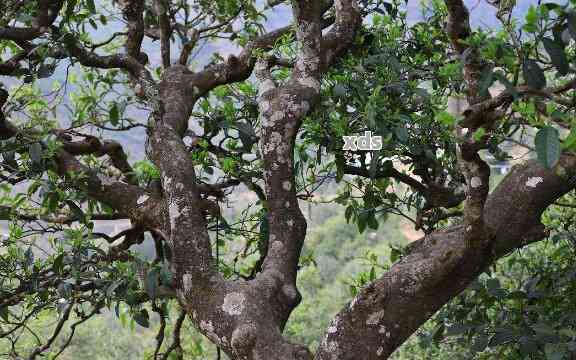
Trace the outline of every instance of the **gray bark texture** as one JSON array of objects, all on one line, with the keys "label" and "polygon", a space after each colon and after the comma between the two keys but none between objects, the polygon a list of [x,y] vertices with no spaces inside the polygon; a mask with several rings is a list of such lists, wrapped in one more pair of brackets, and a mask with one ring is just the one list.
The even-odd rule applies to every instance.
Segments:
[{"label": "gray bark texture", "polygon": [[[152,79],[140,50],[145,32],[142,14],[145,3],[141,0],[121,1],[128,31],[124,55],[100,56],[71,41],[52,56],[69,56],[86,66],[104,69],[121,68],[129,74],[137,95],[147,100],[152,108],[148,155],[161,172],[161,191],[155,192],[140,187],[128,175],[125,181],[117,181],[88,169],[75,157],[83,154],[110,155],[115,167],[127,175],[131,168],[118,144],[88,138],[80,143],[62,137],[63,146],[55,157],[61,176],[74,172],[87,174],[87,180],[80,185],[90,197],[106,204],[144,231],[152,231],[171,248],[175,295],[188,316],[198,329],[233,359],[266,360],[385,359],[447,302],[462,291],[493,262],[513,251],[547,236],[539,219],[543,211],[561,196],[574,189],[576,174],[576,157],[565,154],[553,169],[545,169],[533,160],[514,168],[492,193],[488,194],[489,168],[478,154],[480,146],[468,136],[459,148],[459,163],[467,183],[463,223],[428,235],[412,244],[407,255],[381,277],[366,287],[337,314],[328,328],[316,355],[301,345],[290,342],[282,333],[289,316],[301,299],[296,284],[298,263],[306,232],[306,221],[299,207],[296,191],[294,167],[294,144],[303,119],[319,101],[322,75],[350,49],[362,22],[357,0],[336,0],[332,1],[292,0],[294,26],[276,30],[251,41],[240,54],[195,73],[185,66],[190,49],[185,47],[178,64],[170,64],[169,51],[171,26],[161,2],[157,2],[164,68],[159,82]],[[199,184],[189,152],[183,141],[196,101],[218,86],[248,79],[254,72],[259,85],[258,108],[261,122],[259,150],[263,161],[269,236],[260,271],[250,280],[227,280],[218,272],[211,248],[205,213],[210,206],[204,195],[215,191]],[[478,85],[483,63],[468,53],[464,70],[469,107],[463,126],[471,133],[495,119],[494,108],[510,100],[507,94],[494,98],[478,96]],[[269,49],[279,37],[294,30],[300,47],[290,79],[281,85],[274,81],[270,70],[282,60],[256,56],[256,51]],[[64,1],[39,1],[39,14],[30,28],[0,28],[0,39],[11,40],[23,45],[47,32]],[[457,54],[468,50],[464,41],[471,34],[468,12],[461,0],[445,0],[449,14],[446,31]],[[464,199],[423,187],[422,192],[428,200],[442,204],[458,203]],[[0,112],[0,134],[3,140],[15,136],[18,131]],[[419,189],[424,185],[397,172],[387,174]],[[0,73],[6,75],[18,69],[18,60],[0,65]],[[324,16],[328,9],[334,9],[335,16],[327,28]],[[359,170],[349,169],[354,175],[365,176]]]}]

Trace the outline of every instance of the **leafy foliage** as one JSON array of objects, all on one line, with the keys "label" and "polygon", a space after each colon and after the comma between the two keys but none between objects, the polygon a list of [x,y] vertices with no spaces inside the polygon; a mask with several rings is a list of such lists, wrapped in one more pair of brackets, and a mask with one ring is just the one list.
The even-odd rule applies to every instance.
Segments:
[{"label": "leafy foliage", "polygon": [[[501,17],[501,28],[475,29],[467,41],[470,51],[460,58],[453,55],[444,25],[447,13],[443,2],[431,1],[421,22],[410,23],[402,1],[362,3],[372,23],[366,23],[351,52],[326,75],[321,86],[322,99],[297,136],[294,166],[297,172],[296,190],[302,202],[337,193],[325,201],[342,207],[343,216],[334,216],[320,235],[313,235],[301,260],[301,286],[312,300],[305,300],[286,330],[291,337],[312,346],[334,311],[403,256],[402,244],[383,245],[383,235],[398,237],[392,227],[400,217],[427,233],[462,221],[465,180],[458,163],[459,131],[475,129],[467,138],[481,144],[483,158],[496,165],[517,156],[510,144],[518,144],[548,168],[554,168],[564,151],[575,151],[573,86],[567,86],[574,72],[576,30],[574,1],[566,4],[546,3],[530,7],[523,21]],[[143,138],[153,126],[147,119],[153,109],[131,88],[130,75],[115,69],[97,69],[79,65],[71,50],[80,48],[104,57],[119,50],[124,34],[107,34],[104,40],[94,35],[108,25],[119,25],[120,10],[89,0],[67,0],[56,23],[33,46],[33,55],[18,61],[2,116],[15,120],[21,129],[17,136],[0,141],[2,184],[0,190],[0,213],[9,226],[0,248],[0,334],[12,356],[42,348],[44,341],[25,338],[26,346],[18,345],[30,319],[74,319],[74,327],[103,312],[116,315],[120,322],[144,331],[159,324],[176,329],[175,303],[168,299],[173,282],[170,251],[158,232],[145,232],[138,226],[113,232],[97,221],[117,219],[121,214],[90,196],[90,178],[80,172],[60,173],[56,159],[65,145],[82,143],[92,150],[75,154],[82,166],[117,183],[138,185],[149,194],[138,199],[138,207],[157,194],[162,181],[157,164],[140,158],[149,148],[132,147],[128,154],[99,138]],[[552,235],[549,240],[513,254],[483,276],[443,310],[397,356],[416,348],[425,356],[466,354],[470,358],[567,358],[576,352],[575,282],[573,224],[572,197],[565,208],[551,208],[545,218]],[[252,279],[259,272],[270,239],[267,201],[263,190],[262,157],[257,147],[262,118],[258,112],[258,90],[253,78],[216,87],[199,100],[191,118],[197,128],[187,131],[184,141],[196,168],[199,186],[224,184],[214,197],[218,209],[223,202],[232,209],[206,215],[218,269],[225,278]],[[231,46],[244,45],[265,31],[267,10],[252,0],[171,1],[173,16],[182,21],[173,32],[172,44],[184,45],[193,41],[194,28],[203,25],[202,40],[226,39]],[[453,103],[462,104],[467,96],[465,70],[476,52],[483,60],[478,89],[483,98],[496,91],[508,96],[498,120],[478,129],[466,122],[467,109],[453,110]],[[33,2],[7,1],[0,25],[32,26],[36,13]],[[343,150],[343,136],[363,135],[368,131],[382,138],[382,149],[368,152]],[[279,38],[267,54],[290,64],[298,49],[291,31]],[[162,19],[146,1],[142,19],[153,40]],[[22,50],[16,41],[0,40],[0,55],[12,57]],[[205,356],[204,341],[194,332],[195,345],[184,346],[191,356]],[[277,83],[288,81],[292,66],[274,68],[272,75]],[[142,60],[158,77],[162,70],[157,59]],[[246,189],[231,201],[226,191],[243,183]],[[211,63],[220,63],[224,57],[215,53]],[[326,307],[325,312],[315,313],[314,307]],[[186,61],[191,69],[200,65]],[[157,349],[167,350],[161,341]]]}]

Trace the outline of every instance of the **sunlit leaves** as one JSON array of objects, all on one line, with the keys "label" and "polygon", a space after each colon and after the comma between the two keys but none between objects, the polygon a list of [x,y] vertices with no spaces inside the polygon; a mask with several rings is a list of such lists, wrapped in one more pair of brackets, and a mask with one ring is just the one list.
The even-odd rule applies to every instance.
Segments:
[{"label": "sunlit leaves", "polygon": [[562,148],[564,149],[568,149],[573,151],[576,150],[576,127],[572,125],[571,131],[562,144]]},{"label": "sunlit leaves", "polygon": [[[523,27],[524,30],[529,33],[536,33],[538,30],[538,17],[539,19],[537,7],[531,5],[528,10],[525,16],[525,23]],[[501,0],[504,1],[506,0]]]},{"label": "sunlit leaves", "polygon": [[160,179],[160,173],[158,169],[152,162],[146,160],[142,160],[135,163],[133,167],[135,174],[141,183],[149,183],[150,181]]},{"label": "sunlit leaves", "polygon": [[[347,206],[345,215],[348,221],[356,224],[361,232],[376,228],[383,220],[380,215],[400,209],[422,207],[422,200],[408,192],[402,195],[394,192],[392,182],[377,191],[369,192],[366,188],[381,181],[391,180],[381,176],[391,169],[391,164],[388,160],[401,161],[409,167],[414,166],[413,157],[428,165],[445,161],[451,166],[456,162],[448,159],[455,154],[451,151],[438,152],[454,140],[452,133],[456,118],[445,111],[446,107],[441,97],[452,91],[458,91],[463,85],[462,61],[448,57],[443,46],[449,44],[444,32],[436,30],[437,23],[422,22],[408,28],[384,15],[374,19],[374,27],[360,37],[362,44],[361,53],[346,58],[334,72],[328,75],[321,109],[304,124],[306,139],[312,139],[317,146],[325,146],[329,153],[337,154],[332,167],[337,182],[348,183],[344,171],[347,166],[359,166],[366,170],[366,181],[354,184],[360,189],[362,200],[339,197],[339,202]],[[382,151],[362,155],[346,152],[340,156],[343,144],[342,136],[363,135],[367,129],[382,137]]]},{"label": "sunlit leaves", "polygon": [[[366,253],[362,255],[361,260],[366,263],[367,271],[363,271],[358,274],[352,278],[349,282],[349,288],[351,296],[356,296],[362,288],[371,283],[380,276],[382,272],[388,269],[390,267],[387,265],[383,265],[381,260],[374,252],[370,251],[366,251]],[[395,261],[391,260],[391,264]]]},{"label": "sunlit leaves", "polygon": [[472,136],[473,137],[475,141],[481,141],[481,140],[484,136],[486,133],[486,128],[485,130],[482,126],[481,128],[476,129]]},{"label": "sunlit leaves", "polygon": [[448,127],[449,127],[453,126],[456,122],[456,118],[451,114],[447,111],[440,111],[435,115],[435,119],[444,125]]}]

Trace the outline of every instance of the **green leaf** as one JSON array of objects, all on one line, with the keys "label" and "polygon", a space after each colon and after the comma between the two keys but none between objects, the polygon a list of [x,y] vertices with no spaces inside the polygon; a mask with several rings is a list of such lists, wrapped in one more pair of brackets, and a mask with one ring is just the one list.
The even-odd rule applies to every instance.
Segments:
[{"label": "green leaf", "polygon": [[5,164],[10,167],[14,169],[15,169],[19,166],[18,165],[15,159],[15,152],[13,151],[7,151],[2,153],[2,157]]},{"label": "green leaf", "polygon": [[86,0],[86,5],[90,13],[95,14],[96,12],[96,8],[94,0]]},{"label": "green leaf", "polygon": [[402,257],[402,252],[398,249],[396,247],[392,247],[390,251],[390,259],[391,263],[394,263]]},{"label": "green leaf", "polygon": [[57,273],[61,273],[63,269],[63,267],[64,253],[60,254],[54,259],[53,264],[53,271]]},{"label": "green leaf", "polygon": [[576,127],[572,127],[572,128],[569,134],[564,141],[562,145],[563,149],[571,150],[575,150],[576,148]]},{"label": "green leaf", "polygon": [[537,62],[531,59],[525,59],[523,65],[523,72],[524,78],[527,84],[532,88],[540,90],[546,86],[546,80],[545,75],[543,71],[540,67]]},{"label": "green leaf", "polygon": [[486,285],[487,289],[491,290],[495,290],[500,289],[501,286],[500,283],[499,279],[495,278],[491,278],[486,281]]},{"label": "green leaf", "polygon": [[42,184],[42,182],[40,181],[34,181],[27,190],[28,196],[32,196],[38,190]]},{"label": "green leaf", "polygon": [[147,309],[143,309],[133,315],[133,318],[136,323],[141,326],[147,328],[149,327],[149,315]]},{"label": "green leaf", "polygon": [[6,323],[8,320],[9,313],[8,310],[8,306],[2,306],[4,307],[0,307],[0,318],[2,318]]},{"label": "green leaf", "polygon": [[442,324],[438,325],[432,336],[432,338],[435,343],[439,343],[444,337],[445,326],[444,323],[440,323]]},{"label": "green leaf", "polygon": [[387,13],[391,15],[392,18],[395,18],[396,14],[396,10],[392,4],[384,2],[383,5]]},{"label": "green leaf", "polygon": [[377,220],[373,211],[371,211],[367,217],[367,223],[368,227],[374,230],[377,230],[379,226],[379,224]]},{"label": "green leaf", "polygon": [[556,164],[560,158],[561,150],[558,130],[552,127],[548,126],[539,130],[535,138],[535,143],[538,159],[544,166],[548,168],[552,168]]},{"label": "green leaf", "polygon": [[449,127],[454,125],[456,121],[455,117],[447,111],[441,111],[435,115],[435,119],[444,125],[449,126]]},{"label": "green leaf", "polygon": [[371,269],[369,275],[369,279],[372,283],[376,278],[376,272],[375,267],[371,267]]},{"label": "green leaf", "polygon": [[545,49],[549,55],[552,62],[559,74],[563,76],[567,74],[569,70],[569,63],[563,45],[549,38],[544,37],[542,40]]},{"label": "green leaf", "polygon": [[357,223],[359,233],[361,233],[362,234],[366,228],[367,224],[367,212],[365,211],[361,211],[358,216]]},{"label": "green leaf", "polygon": [[479,128],[474,132],[473,137],[475,141],[479,141],[483,138],[486,133],[486,130],[483,128]]},{"label": "green leaf", "polygon": [[486,281],[486,287],[489,294],[494,297],[499,298],[504,298],[507,294],[506,290],[502,289],[501,286],[500,281],[496,278],[491,278]]},{"label": "green leaf", "polygon": [[562,7],[558,4],[552,3],[546,3],[542,5],[549,11],[554,10],[561,10]]},{"label": "green leaf", "polygon": [[[538,13],[536,8],[532,5],[531,5],[526,13],[525,18],[525,23],[523,27],[523,29],[527,32],[532,33],[536,33],[538,30]],[[508,0],[500,0],[504,3],[506,1],[510,1]],[[502,6],[504,5],[499,5]]]},{"label": "green leaf", "polygon": [[346,208],[345,213],[345,217],[348,224],[354,213],[354,207],[351,205],[350,205]]},{"label": "green leaf", "polygon": [[465,333],[469,330],[473,328],[474,326],[466,324],[455,324],[451,326],[449,326],[446,330],[446,336],[456,336],[461,335]]},{"label": "green leaf", "polygon": [[555,329],[550,326],[550,325],[543,322],[541,322],[531,326],[535,333],[539,335],[552,336],[556,335],[556,333]]},{"label": "green leaf", "polygon": [[133,291],[129,289],[126,294],[124,301],[130,306],[134,306],[138,304],[139,304],[139,296]]},{"label": "green leaf", "polygon": [[119,122],[120,116],[118,105],[116,102],[114,102],[109,110],[109,116],[110,122],[113,126],[117,126]]}]

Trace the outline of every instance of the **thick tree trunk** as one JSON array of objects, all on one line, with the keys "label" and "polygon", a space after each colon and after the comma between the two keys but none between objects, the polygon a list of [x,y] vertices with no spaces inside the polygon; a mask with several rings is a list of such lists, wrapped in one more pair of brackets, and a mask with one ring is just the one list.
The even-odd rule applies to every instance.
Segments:
[{"label": "thick tree trunk", "polygon": [[576,177],[576,157],[564,156],[559,164],[552,170],[545,169],[535,161],[516,166],[488,198],[484,213],[490,236],[486,241],[468,243],[465,239],[470,228],[459,226],[436,232],[412,244],[407,255],[379,279],[365,288],[334,318],[316,355],[316,359],[357,359],[360,353],[364,359],[386,359],[439,309],[462,291],[494,261],[514,250],[545,237],[544,228],[540,221],[541,213],[561,196],[574,189]]},{"label": "thick tree trunk", "polygon": [[306,231],[306,222],[299,208],[294,173],[293,155],[295,139],[302,120],[318,100],[320,92],[320,78],[322,71],[350,46],[360,22],[358,10],[353,1],[336,0],[336,22],[324,40],[334,46],[323,56],[322,15],[324,10],[319,2],[300,0],[293,3],[297,37],[301,46],[291,79],[281,86],[277,86],[271,75],[272,59],[261,59],[256,68],[256,76],[260,82],[259,107],[262,125],[260,137],[260,148],[264,164],[264,176],[269,228],[268,246],[260,273],[251,281],[227,281],[217,271],[211,255],[211,249],[192,160],[182,140],[195,101],[204,93],[217,85],[249,76],[253,63],[249,54],[231,60],[219,71],[209,69],[202,73],[192,73],[183,66],[173,65],[165,69],[158,89],[149,89],[146,93],[158,95],[153,107],[154,126],[151,136],[151,157],[160,169],[166,210],[162,229],[172,250],[173,257],[171,263],[179,302],[203,334],[209,338],[234,359],[272,359],[303,360],[312,358],[309,350],[284,338],[282,332],[289,315],[301,300],[296,285],[297,267]]},{"label": "thick tree trunk", "polygon": [[[314,358],[309,350],[286,339],[282,333],[289,316],[301,299],[296,286],[297,267],[306,232],[306,222],[299,208],[296,190],[293,153],[296,137],[303,119],[319,100],[322,75],[351,47],[362,20],[356,0],[319,1],[311,0],[293,0],[294,24],[263,35],[250,42],[239,55],[195,73],[186,67],[190,50],[186,44],[177,66],[170,63],[170,35],[173,30],[164,7],[157,2],[163,70],[159,84],[148,71],[141,47],[145,35],[144,0],[129,0],[120,3],[127,25],[125,53],[104,56],[85,48],[82,42],[67,39],[52,57],[69,57],[88,67],[104,69],[121,68],[129,74],[137,95],[150,104],[152,112],[149,128],[149,155],[161,173],[161,188],[156,193],[140,187],[130,176],[131,168],[118,148],[109,144],[64,142],[55,157],[62,178],[71,172],[87,175],[74,185],[90,197],[111,207],[119,215],[130,219],[139,231],[151,231],[171,248],[170,264],[174,277],[174,288],[179,303],[199,330],[234,359],[308,360]],[[489,168],[477,153],[487,145],[469,136],[481,127],[491,131],[498,116],[494,110],[512,102],[512,93],[492,99],[481,93],[479,86],[484,63],[466,41],[471,34],[468,11],[462,0],[445,0],[448,12],[446,31],[456,52],[464,58],[464,76],[468,100],[471,105],[460,123],[458,161],[467,184],[463,224],[435,232],[411,245],[408,253],[385,274],[361,291],[332,321],[316,354],[316,359],[383,359],[388,357],[440,308],[463,290],[492,263],[512,251],[546,236],[540,220],[542,212],[558,198],[576,187],[576,157],[565,155],[553,170],[546,169],[533,161],[516,167],[489,196]],[[205,216],[206,204],[189,152],[182,139],[196,101],[216,87],[248,79],[254,70],[259,84],[258,107],[261,121],[259,148],[263,166],[265,208],[270,230],[262,255],[261,268],[252,280],[227,280],[219,273],[214,260]],[[23,28],[6,26],[0,29],[0,38],[25,45],[22,53],[11,62],[0,64],[0,73],[10,75],[20,70],[20,61],[32,55],[27,49],[29,42],[49,33],[58,39],[58,27],[53,25],[65,2],[41,0],[30,27]],[[256,50],[269,50],[279,38],[294,30],[298,41],[298,52],[290,78],[282,84],[277,84],[270,70],[283,59],[257,58]],[[435,193],[436,189],[395,170],[385,176],[397,178],[421,193],[434,207],[455,206],[463,200],[451,191]],[[76,159],[77,154],[109,154],[128,183],[95,172]],[[0,111],[0,139],[10,139],[19,132]],[[333,6],[336,16],[326,24],[324,14]],[[4,105],[8,95],[0,89],[0,107]],[[529,93],[519,88],[517,93]]]}]

